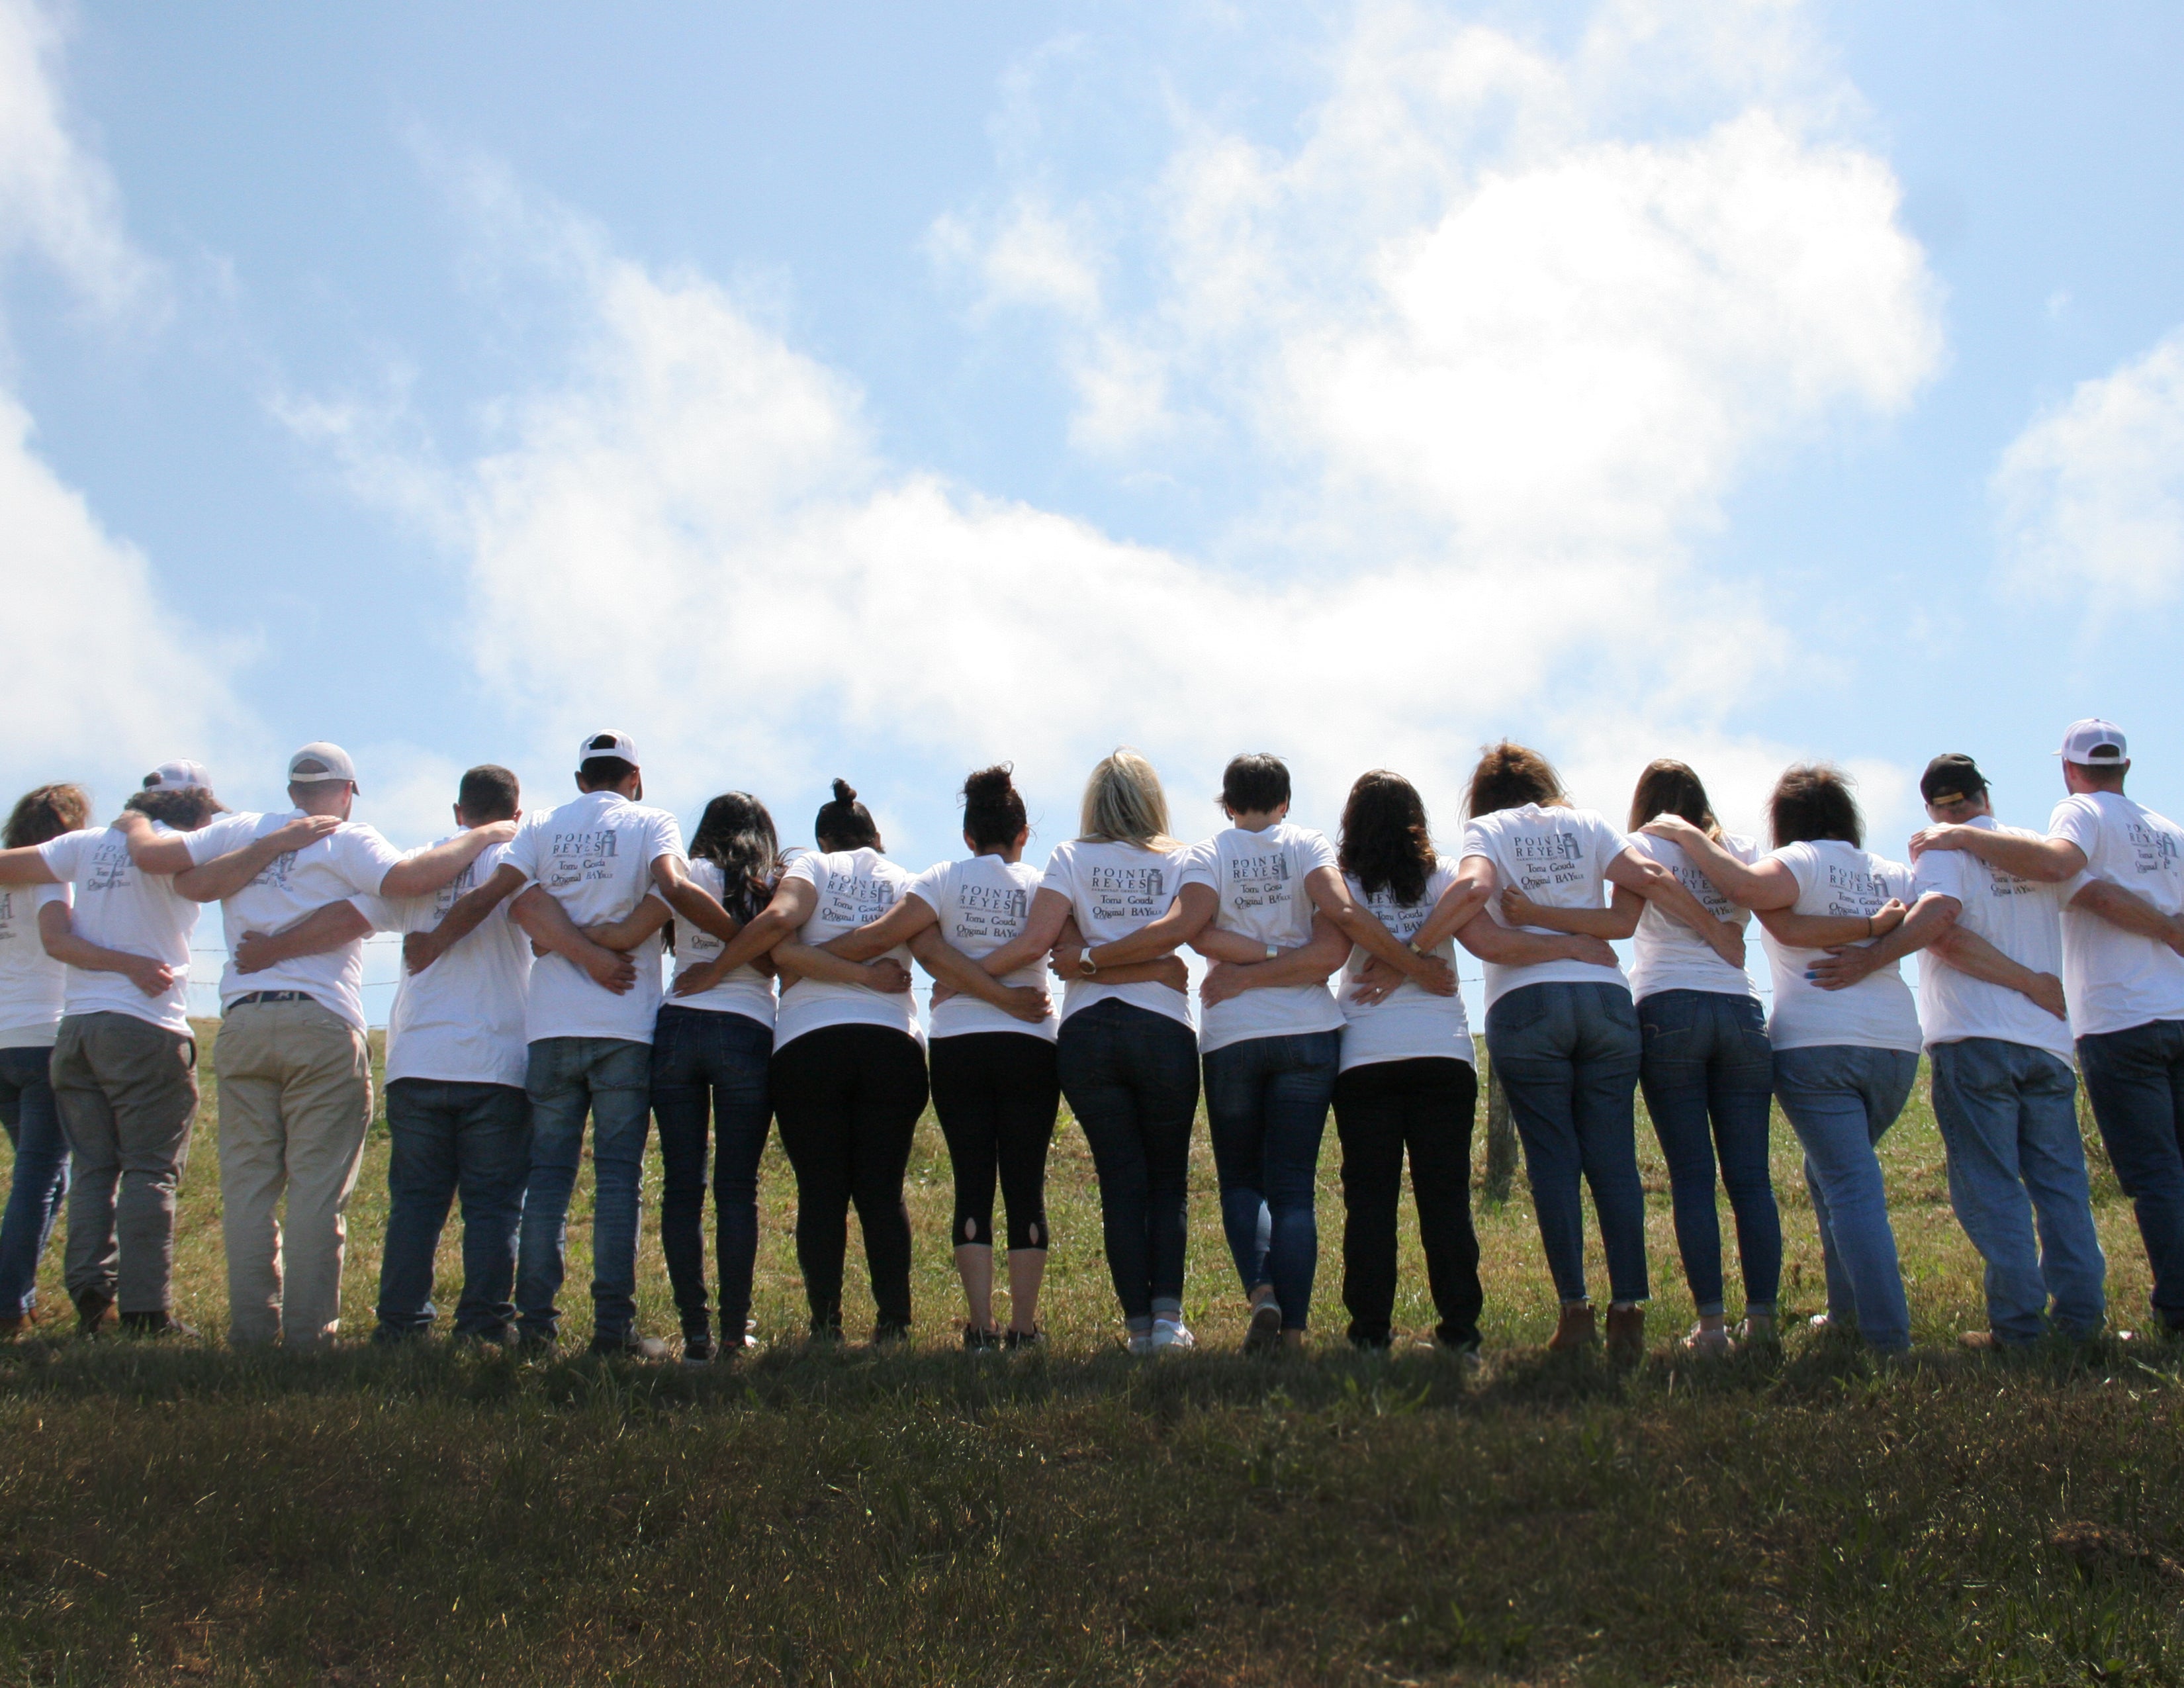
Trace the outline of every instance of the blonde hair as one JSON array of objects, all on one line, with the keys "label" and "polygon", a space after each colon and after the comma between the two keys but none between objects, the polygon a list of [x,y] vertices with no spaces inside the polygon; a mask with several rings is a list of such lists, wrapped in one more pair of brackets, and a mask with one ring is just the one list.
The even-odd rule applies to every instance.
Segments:
[{"label": "blonde hair", "polygon": [[1156,771],[1143,755],[1124,746],[1096,764],[1087,781],[1081,806],[1080,836],[1085,841],[1125,843],[1147,850],[1164,851],[1176,848],[1176,841],[1168,835],[1169,816],[1164,791]]}]

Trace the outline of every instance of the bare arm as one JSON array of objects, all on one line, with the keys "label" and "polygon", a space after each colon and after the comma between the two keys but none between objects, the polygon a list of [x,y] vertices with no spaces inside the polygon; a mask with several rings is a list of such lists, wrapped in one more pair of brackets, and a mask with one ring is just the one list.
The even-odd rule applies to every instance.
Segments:
[{"label": "bare arm", "polygon": [[404,964],[410,972],[421,972],[479,926],[493,909],[522,886],[524,876],[520,870],[504,862],[483,884],[476,886],[455,901],[433,930],[408,933],[404,939]]},{"label": "bare arm", "polygon": [[1913,834],[1908,846],[1914,861],[1928,850],[1960,850],[2002,871],[2043,883],[2061,883],[2084,871],[2086,864],[2083,851],[2069,841],[1997,828],[1937,823]]},{"label": "bare arm", "polygon": [[1932,942],[1929,963],[1946,965],[1969,976],[2008,989],[2024,995],[2059,1020],[2067,1020],[2067,1003],[2062,982],[2057,975],[2033,970],[2008,958],[1986,939],[1953,923]]},{"label": "bare arm", "polygon": [[1445,961],[1425,952],[1433,946],[1420,944],[1407,945],[1397,939],[1379,918],[1350,895],[1346,882],[1334,867],[1319,867],[1308,875],[1305,884],[1319,915],[1333,922],[1352,944],[1438,993],[1443,982],[1452,988],[1454,973]]},{"label": "bare arm", "polygon": [[911,985],[911,972],[900,962],[887,957],[864,963],[848,961],[822,947],[807,945],[790,938],[776,945],[772,952],[785,989],[807,978],[869,989],[883,995],[906,993]]},{"label": "bare arm", "polygon": [[1729,965],[1741,969],[1745,960],[1744,934],[1737,924],[1716,918],[1672,871],[1626,845],[1604,870],[1604,877],[1620,889],[1634,891],[1663,913],[1686,926],[1709,944]]},{"label": "bare arm", "polygon": [[321,906],[276,933],[245,932],[233,955],[238,974],[260,972],[287,961],[337,949],[370,933],[371,922],[349,901],[344,900]]},{"label": "bare arm", "polygon": [[765,910],[744,924],[713,961],[687,969],[677,976],[671,989],[676,996],[696,994],[710,989],[738,967],[759,961],[801,928],[817,903],[817,889],[808,879],[783,877]]},{"label": "bare arm", "polygon": [[0,884],[20,884],[58,883],[58,878],[47,866],[37,845],[0,850]]},{"label": "bare arm", "polygon": [[[1190,971],[1180,955],[1171,955],[1150,961],[1100,970],[1099,982],[1111,985],[1145,983],[1158,983],[1182,994],[1188,994]],[[1082,978],[1079,963],[1086,948],[1072,914],[1064,922],[1050,955],[1052,972],[1067,981]]]},{"label": "bare arm", "polygon": [[1000,978],[1049,955],[1072,915],[1072,901],[1059,892],[1042,887],[1034,895],[1022,930],[1014,940],[980,959],[979,965],[990,974]]},{"label": "bare arm", "polygon": [[1616,966],[1615,954],[1604,940],[1584,935],[1552,935],[1527,933],[1501,924],[1489,911],[1482,911],[1456,934],[1458,942],[1476,956],[1501,966],[1522,966],[1568,960],[1607,967]]},{"label": "bare arm", "polygon": [[633,951],[649,938],[669,923],[673,916],[667,902],[659,895],[648,894],[631,913],[615,922],[594,923],[579,929],[593,942],[605,948],[624,953]]},{"label": "bare arm", "polygon": [[[153,837],[146,822],[141,835],[147,842],[140,848],[136,831],[130,832],[131,859],[141,870],[148,873],[173,872],[173,890],[189,900],[203,903],[221,900],[239,892],[281,855],[304,848],[335,831],[341,823],[337,817],[325,816],[299,816],[257,840],[216,857],[201,866],[190,866],[185,836]],[[180,844],[182,866],[179,869],[158,865],[175,859],[174,845]]]},{"label": "bare arm", "polygon": [[2098,879],[2090,881],[2072,897],[2069,905],[2073,910],[2090,913],[2123,930],[2155,940],[2184,954],[2184,917],[2164,915],[2139,894],[2111,882]]},{"label": "bare arm", "polygon": [[1201,998],[1209,1007],[1251,989],[1321,984],[1345,964],[1352,944],[1350,935],[1329,915],[1315,912],[1312,939],[1301,946],[1283,951],[1273,959],[1260,959],[1244,963],[1217,961],[1201,983]]},{"label": "bare arm", "polygon": [[1921,897],[1908,914],[1877,941],[1869,944],[1855,943],[1835,949],[1808,967],[1808,978],[1822,989],[1846,989],[1885,967],[1893,967],[1902,957],[1933,943],[1953,928],[1963,908],[1958,899],[1930,891]]},{"label": "bare arm", "polygon": [[1006,984],[947,943],[934,924],[927,924],[910,939],[911,953],[939,985],[934,1001],[944,1000],[946,994],[968,994],[1030,1023],[1043,1022],[1051,1011],[1049,994],[1041,987],[1011,987]]},{"label": "bare arm", "polygon": [[1490,859],[1481,855],[1462,859],[1454,881],[1412,940],[1420,950],[1432,950],[1455,936],[1492,898],[1496,884],[1496,873]]},{"label": "bare arm", "polygon": [[133,863],[140,871],[154,874],[178,875],[190,871],[195,865],[186,834],[177,833],[157,833],[150,819],[138,811],[125,810],[111,825],[124,836]]},{"label": "bare arm", "polygon": [[383,897],[398,899],[431,894],[446,887],[487,848],[511,840],[518,829],[515,820],[503,820],[466,829],[438,844],[413,852],[387,870],[377,891]]},{"label": "bare arm", "polygon": [[1827,949],[1864,943],[1894,933],[1903,922],[1908,911],[1900,900],[1892,899],[1872,916],[1864,917],[1795,914],[1786,910],[1763,911],[1754,916],[1777,942],[1791,948]]},{"label": "bare arm", "polygon": [[83,971],[114,972],[126,976],[148,999],[162,996],[172,987],[174,978],[173,969],[155,959],[99,946],[74,934],[71,911],[67,903],[55,901],[42,906],[36,913],[42,946],[52,959]]},{"label": "bare arm", "polygon": [[650,872],[657,894],[674,913],[725,944],[733,941],[742,931],[742,924],[713,896],[688,876],[680,858],[665,853],[652,861]]},{"label": "bare arm", "polygon": [[635,984],[637,969],[627,956],[593,943],[575,927],[560,901],[542,886],[534,883],[525,889],[510,906],[510,916],[540,950],[570,961],[604,989],[616,994],[626,994]]},{"label": "bare arm", "polygon": [[[860,962],[872,960],[937,925],[938,911],[921,897],[906,893],[879,918],[833,939],[823,947],[842,959]],[[923,952],[913,950],[922,961]]]},{"label": "bare arm", "polygon": [[1191,943],[1212,922],[1218,911],[1218,896],[1212,887],[1195,882],[1182,886],[1169,909],[1161,916],[1122,939],[1095,946],[1090,952],[1095,965],[1101,968],[1132,962],[1153,960]]},{"label": "bare arm", "polygon": [[1796,877],[1784,863],[1771,860],[1747,866],[1708,834],[1677,816],[1663,816],[1647,823],[1640,830],[1679,844],[1723,895],[1741,906],[1756,911],[1789,907],[1799,894]]},{"label": "bare arm", "polygon": [[1627,939],[1635,933],[1646,900],[1627,887],[1615,887],[1611,907],[1562,908],[1537,904],[1513,885],[1502,891],[1501,900],[1504,918],[1513,926],[1544,928],[1557,932],[1591,936],[1607,940]]}]

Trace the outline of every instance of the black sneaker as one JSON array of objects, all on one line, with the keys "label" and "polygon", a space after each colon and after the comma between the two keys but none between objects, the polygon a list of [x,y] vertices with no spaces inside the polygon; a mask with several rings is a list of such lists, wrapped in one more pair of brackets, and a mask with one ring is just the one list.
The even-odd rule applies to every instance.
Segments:
[{"label": "black sneaker", "polygon": [[981,1352],[999,1351],[1001,1345],[1002,1340],[1000,1332],[967,1326],[962,1334],[962,1345],[967,1351]]},{"label": "black sneaker", "polygon": [[1001,1340],[1004,1349],[1012,1351],[1040,1349],[1045,1345],[1046,1339],[1044,1331],[1035,1329],[1029,1331],[1020,1331],[1011,1328],[1003,1334]]},{"label": "black sneaker", "polygon": [[872,1340],[875,1349],[889,1350],[907,1347],[911,1341],[911,1329],[907,1324],[882,1323],[876,1327]]},{"label": "black sneaker", "polygon": [[98,1334],[114,1307],[113,1297],[109,1292],[98,1290],[86,1290],[76,1295],[74,1300],[79,1319],[78,1334],[87,1337]]},{"label": "black sneaker", "polygon": [[666,1360],[668,1351],[666,1343],[659,1338],[641,1336],[633,1333],[622,1335],[595,1335],[587,1350],[590,1355],[648,1362]]},{"label": "black sneaker", "polygon": [[1244,1340],[1243,1351],[1247,1354],[1269,1354],[1279,1351],[1283,1339],[1283,1311],[1271,1297],[1259,1302],[1253,1309]]},{"label": "black sneaker", "polygon": [[196,1340],[200,1334],[197,1329],[177,1319],[168,1310],[142,1312],[125,1312],[120,1315],[120,1327],[126,1334],[155,1339]]},{"label": "black sneaker", "polygon": [[716,1348],[713,1339],[709,1333],[699,1333],[684,1336],[681,1360],[684,1366],[698,1367],[711,1363],[716,1358]]}]

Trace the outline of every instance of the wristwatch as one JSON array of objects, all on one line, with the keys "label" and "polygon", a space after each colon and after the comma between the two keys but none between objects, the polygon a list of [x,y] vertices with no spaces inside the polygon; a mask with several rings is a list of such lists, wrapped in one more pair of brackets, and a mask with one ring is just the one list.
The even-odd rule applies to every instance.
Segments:
[{"label": "wristwatch", "polygon": [[1422,949],[1414,939],[1405,941],[1405,948],[1414,955],[1423,958],[1429,953]]},{"label": "wristwatch", "polygon": [[1271,942],[1265,945],[1264,961],[1270,961],[1278,959],[1280,952],[1279,947]]},{"label": "wristwatch", "polygon": [[1098,967],[1091,950],[1088,948],[1079,955],[1078,971],[1081,977],[1089,979],[1096,977]]}]

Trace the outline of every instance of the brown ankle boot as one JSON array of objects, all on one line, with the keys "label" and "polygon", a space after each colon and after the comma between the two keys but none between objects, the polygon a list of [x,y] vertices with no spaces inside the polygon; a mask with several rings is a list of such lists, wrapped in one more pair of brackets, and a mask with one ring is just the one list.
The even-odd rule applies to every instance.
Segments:
[{"label": "brown ankle boot", "polygon": [[1550,1352],[1571,1352],[1591,1348],[1596,1341],[1594,1309],[1591,1304],[1572,1302],[1562,1306],[1557,1329],[1548,1345]]},{"label": "brown ankle boot", "polygon": [[1606,1344],[1610,1360],[1619,1365],[1635,1365],[1644,1358],[1646,1350],[1644,1332],[1646,1311],[1641,1304],[1610,1307],[1607,1312]]}]

